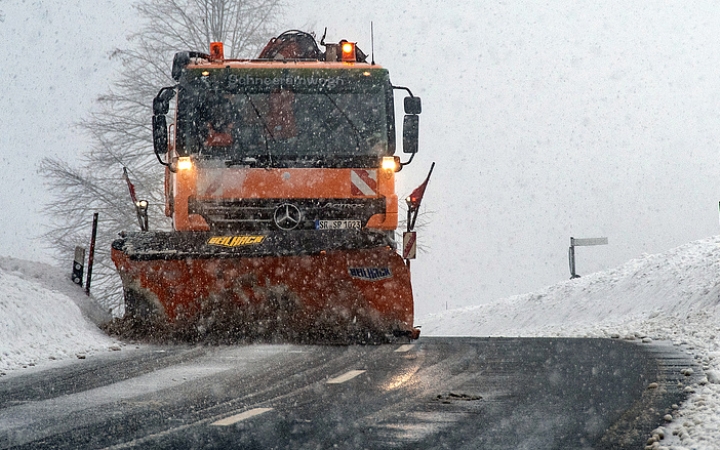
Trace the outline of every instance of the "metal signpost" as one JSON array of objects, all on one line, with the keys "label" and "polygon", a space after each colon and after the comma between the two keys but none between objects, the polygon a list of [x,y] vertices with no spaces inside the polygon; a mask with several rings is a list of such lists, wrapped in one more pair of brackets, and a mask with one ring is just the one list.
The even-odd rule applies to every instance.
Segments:
[{"label": "metal signpost", "polygon": [[86,295],[89,296],[90,294],[90,290],[92,271],[94,260],[94,254],[96,239],[98,220],[98,213],[94,213],[93,218],[92,230],[88,262],[88,266],[86,283],[85,290]]},{"label": "metal signpost", "polygon": [[608,245],[608,237],[595,238],[591,238],[577,239],[572,237],[570,238],[569,257],[569,263],[571,275],[571,279],[577,278],[581,277],[576,273],[575,258],[575,246],[583,246]]}]

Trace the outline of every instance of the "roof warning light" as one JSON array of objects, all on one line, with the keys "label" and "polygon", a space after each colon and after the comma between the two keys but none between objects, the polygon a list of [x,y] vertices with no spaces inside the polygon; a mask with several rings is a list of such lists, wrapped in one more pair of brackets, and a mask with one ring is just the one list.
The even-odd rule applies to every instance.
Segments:
[{"label": "roof warning light", "polygon": [[349,42],[344,40],[340,41],[341,51],[341,61],[346,62],[355,62],[356,58],[355,43]]},{"label": "roof warning light", "polygon": [[220,61],[224,60],[224,50],[222,42],[210,42],[210,59],[213,61]]}]

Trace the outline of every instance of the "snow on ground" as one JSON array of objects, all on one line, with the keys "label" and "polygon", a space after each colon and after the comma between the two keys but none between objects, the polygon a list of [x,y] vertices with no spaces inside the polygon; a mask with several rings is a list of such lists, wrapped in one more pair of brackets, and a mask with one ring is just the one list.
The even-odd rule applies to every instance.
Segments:
[{"label": "snow on ground", "polygon": [[[704,372],[704,378],[689,388],[693,390],[688,401],[675,412],[673,420],[664,427],[665,439],[651,447],[677,450],[702,449],[720,449],[720,236],[684,245],[662,254],[644,256],[611,270],[559,283],[535,293],[521,295],[491,303],[418,318],[416,322],[423,326],[423,335],[431,336],[559,336],[671,341],[694,357]],[[57,360],[121,349],[122,344],[104,335],[96,325],[110,318],[76,286],[72,284],[64,271],[44,264],[0,257],[0,374],[32,365],[48,365]]]},{"label": "snow on ground", "polygon": [[4,257],[0,257],[0,375],[29,366],[40,366],[58,360],[87,357],[95,353],[121,350],[121,344],[105,335],[96,325],[109,320],[110,316],[85,295],[83,290],[70,281],[68,274],[50,265]]},{"label": "snow on ground", "polygon": [[666,428],[666,437],[652,448],[683,449],[720,449],[720,236],[684,245],[662,254],[646,255],[614,269],[563,282],[534,293],[521,295],[478,306],[464,308],[418,318],[415,322],[421,326],[425,336],[537,336],[596,337],[671,341],[693,356],[705,373],[705,378],[691,388],[694,392]]}]

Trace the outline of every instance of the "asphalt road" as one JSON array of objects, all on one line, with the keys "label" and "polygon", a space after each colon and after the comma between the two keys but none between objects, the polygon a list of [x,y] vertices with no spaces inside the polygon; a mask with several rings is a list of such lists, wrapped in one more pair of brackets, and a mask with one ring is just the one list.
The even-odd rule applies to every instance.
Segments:
[{"label": "asphalt road", "polygon": [[599,449],[642,448],[652,429],[662,424],[662,416],[684,398],[678,383],[690,382],[679,371],[692,363],[669,346],[597,339],[423,338],[409,345],[359,346],[302,346],[280,345],[169,347],[150,346],[94,357],[59,367],[0,378],[0,448],[65,449],[87,448],[232,449],[385,449]]}]

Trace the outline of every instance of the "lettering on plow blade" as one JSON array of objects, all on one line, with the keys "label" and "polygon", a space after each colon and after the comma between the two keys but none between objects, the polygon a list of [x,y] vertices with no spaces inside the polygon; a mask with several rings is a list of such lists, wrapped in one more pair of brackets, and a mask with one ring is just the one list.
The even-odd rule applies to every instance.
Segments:
[{"label": "lettering on plow blade", "polygon": [[348,272],[351,277],[364,280],[375,281],[392,278],[392,270],[388,267],[371,268],[369,267],[348,267]]},{"label": "lettering on plow blade", "polygon": [[262,243],[266,236],[259,235],[257,236],[225,236],[211,237],[207,242],[208,245],[213,245],[227,247],[235,247],[254,244],[258,244]]}]

